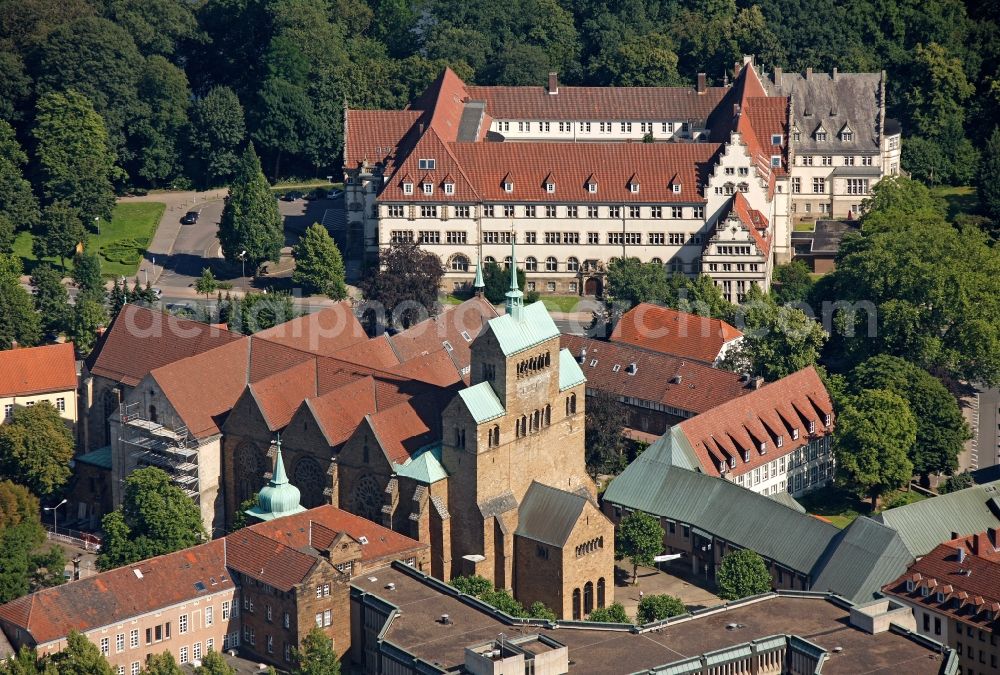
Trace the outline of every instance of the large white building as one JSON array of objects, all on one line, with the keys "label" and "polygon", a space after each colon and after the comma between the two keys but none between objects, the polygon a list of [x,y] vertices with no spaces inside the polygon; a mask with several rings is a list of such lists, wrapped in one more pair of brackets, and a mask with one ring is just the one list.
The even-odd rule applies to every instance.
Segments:
[{"label": "large white building", "polygon": [[[553,74],[547,87],[469,87],[448,69],[411,107],[402,111],[345,111],[345,159],[348,244],[374,258],[379,249],[396,242],[415,242],[442,257],[447,289],[471,285],[477,262],[508,262],[511,239],[515,237],[528,277],[528,289],[551,293],[601,295],[608,262],[624,256],[667,265],[671,271],[712,276],[730,301],[738,302],[752,283],[768,289],[774,262],[789,260],[792,216],[806,214],[806,206],[789,196],[820,167],[833,190],[824,210],[814,198],[807,213],[842,215],[864,197],[887,168],[898,168],[899,129],[884,120],[884,75],[827,75],[833,86],[820,86],[820,77],[775,74],[774,81],[763,81],[747,58],[729,87],[708,87],[702,75],[695,88],[562,87]],[[841,135],[828,149],[803,140],[797,106]],[[810,97],[827,102],[842,94],[855,99],[820,115]],[[813,151],[835,154],[838,164],[826,167],[825,153],[798,167]],[[858,154],[857,162],[846,160],[848,149]]]}]

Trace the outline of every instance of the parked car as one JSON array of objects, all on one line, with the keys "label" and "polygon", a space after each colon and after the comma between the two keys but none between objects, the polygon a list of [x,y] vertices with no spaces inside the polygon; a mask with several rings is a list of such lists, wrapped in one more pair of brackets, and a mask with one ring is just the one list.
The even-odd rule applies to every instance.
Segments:
[{"label": "parked car", "polygon": [[188,225],[197,223],[200,215],[200,211],[189,211],[180,219],[180,223]]},{"label": "parked car", "polygon": [[282,199],[289,202],[297,200],[303,198],[303,193],[299,191],[290,191],[285,193]]},{"label": "parked car", "polygon": [[152,288],[152,291],[156,298],[158,299],[162,297],[162,289],[158,288]]},{"label": "parked car", "polygon": [[329,199],[337,199],[343,197],[344,192],[340,189],[333,189],[328,192],[327,197]]},{"label": "parked car", "polygon": [[319,200],[327,198],[328,194],[327,190],[323,188],[318,188],[311,191],[305,195],[305,200],[310,201]]}]

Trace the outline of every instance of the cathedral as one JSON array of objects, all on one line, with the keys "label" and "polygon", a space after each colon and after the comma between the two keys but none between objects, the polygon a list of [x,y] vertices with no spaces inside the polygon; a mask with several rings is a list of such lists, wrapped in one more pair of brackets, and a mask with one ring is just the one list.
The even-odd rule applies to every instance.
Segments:
[{"label": "cathedral", "polygon": [[[512,592],[526,606],[541,601],[562,618],[581,618],[613,601],[613,524],[597,509],[595,485],[586,471],[584,455],[585,378],[575,358],[560,346],[559,331],[541,302],[525,305],[513,264],[505,314],[499,315],[480,297],[470,300],[463,320],[460,306],[441,318],[424,322],[445,347],[436,352],[421,351],[407,371],[355,366],[341,360],[319,359],[296,364],[245,388],[222,427],[222,479],[228,521],[267,476],[275,450],[273,441],[280,432],[281,448],[304,507],[331,503],[430,545],[432,574],[441,579],[477,574]],[[457,377],[427,376],[454,367]]]}]

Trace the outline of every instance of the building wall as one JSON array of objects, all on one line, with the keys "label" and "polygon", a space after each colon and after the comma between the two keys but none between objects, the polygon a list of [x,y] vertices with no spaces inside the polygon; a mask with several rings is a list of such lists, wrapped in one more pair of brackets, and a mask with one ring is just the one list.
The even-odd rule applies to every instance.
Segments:
[{"label": "building wall", "polygon": [[587,120],[543,120],[509,119],[493,119],[489,130],[502,135],[506,141],[555,141],[642,142],[649,134],[655,142],[679,139],[688,139],[704,133],[704,122],[677,119]]},{"label": "building wall", "polygon": [[244,393],[234,406],[225,423],[221,448],[221,483],[223,487],[224,520],[227,528],[231,527],[233,518],[241,503],[256,493],[266,484],[265,475],[273,470],[273,459],[267,455],[274,437],[251,395]]},{"label": "building wall", "polygon": [[724,477],[744,487],[764,495],[771,495],[781,492],[789,492],[794,496],[800,496],[831,483],[835,477],[836,469],[830,435],[822,435],[810,440],[806,445],[774,458],[769,462],[756,469],[735,475],[727,472]]},{"label": "building wall", "polygon": [[[234,588],[138,616],[132,619],[86,632],[85,636],[102,650],[117,673],[138,674],[149,656],[169,651],[181,664],[195,660],[195,646],[204,654],[210,648],[221,652],[227,636],[239,633],[239,619],[231,611],[240,596]],[[66,638],[36,646],[40,655],[57,653],[67,646]],[[14,637],[15,647],[32,644],[28,636],[20,636],[16,628],[4,625],[5,633]],[[187,617],[187,632],[181,632],[182,616]],[[210,607],[212,619],[210,626],[205,619]],[[226,602],[230,613],[228,618],[223,618]],[[151,630],[151,640],[147,645],[146,630]],[[156,626],[160,628],[161,640],[156,639]],[[182,650],[186,650],[187,660],[183,658]],[[168,623],[170,636],[166,637]],[[133,643],[133,633],[137,642]]]},{"label": "building wall", "polygon": [[895,599],[912,609],[916,625],[916,632],[954,648],[959,658],[962,674],[967,675],[997,675],[1000,671],[1000,635],[979,624],[973,624],[950,617],[943,613],[922,605],[900,595],[892,595]]},{"label": "building wall", "polygon": [[82,424],[81,445],[88,450],[94,450],[111,444],[110,421],[111,416],[118,411],[120,396],[126,399],[133,388],[99,375],[89,375],[85,373],[82,382],[79,414]]},{"label": "building wall", "polygon": [[74,430],[78,419],[77,393],[75,389],[71,390],[49,392],[24,396],[0,396],[0,425],[9,422],[15,408],[31,406],[41,402],[48,402],[60,411],[60,415]]}]

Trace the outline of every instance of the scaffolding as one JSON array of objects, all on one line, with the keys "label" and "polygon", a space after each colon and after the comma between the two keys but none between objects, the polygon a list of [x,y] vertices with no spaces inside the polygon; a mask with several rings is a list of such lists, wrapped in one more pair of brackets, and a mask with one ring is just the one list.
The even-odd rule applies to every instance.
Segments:
[{"label": "scaffolding", "polygon": [[172,482],[197,503],[200,498],[198,471],[198,441],[191,437],[186,427],[170,428],[144,416],[142,403],[138,402],[127,403],[123,402],[120,406],[121,429],[121,441],[125,446],[124,450],[138,466],[155,466],[165,471],[170,477]]}]

